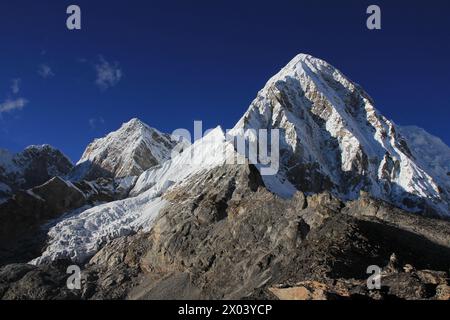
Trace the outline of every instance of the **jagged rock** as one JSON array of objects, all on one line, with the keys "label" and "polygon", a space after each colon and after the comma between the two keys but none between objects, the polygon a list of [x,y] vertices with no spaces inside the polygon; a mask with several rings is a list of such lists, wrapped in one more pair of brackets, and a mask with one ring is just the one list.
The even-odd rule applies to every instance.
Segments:
[{"label": "jagged rock", "polygon": [[397,257],[398,256],[394,253],[390,256],[388,265],[386,267],[386,272],[391,273],[395,273],[399,272],[400,268],[399,263]]},{"label": "jagged rock", "polygon": [[86,200],[84,194],[77,188],[58,177],[55,177],[44,184],[25,191],[21,191],[15,194],[13,198],[0,205],[0,222],[1,230],[0,235],[3,239],[11,234],[20,234],[38,226],[44,221],[56,217],[62,213],[67,211],[84,205]]},{"label": "jagged rock", "polygon": [[86,204],[86,197],[78,188],[58,177],[56,177],[41,185],[25,191],[20,191],[14,194],[14,196],[5,203],[0,204],[0,266],[6,262],[17,261],[27,261],[23,259],[31,259],[34,255],[38,254],[42,244],[45,240],[45,234],[41,228],[41,225],[48,220],[58,217],[63,213],[80,207]]},{"label": "jagged rock", "polygon": [[431,270],[420,270],[415,272],[415,273],[420,280],[425,283],[434,285],[447,284],[447,273],[444,271],[440,272]]},{"label": "jagged rock", "polygon": [[138,176],[146,170],[163,162],[170,159],[172,150],[180,143],[178,139],[148,126],[138,119],[133,119],[122,125],[120,129],[92,142],[86,149],[73,171],[69,174],[69,178],[74,181],[89,180],[94,180],[101,177],[120,178],[132,176]]},{"label": "jagged rock", "polygon": [[406,264],[403,268],[404,272],[409,273],[414,272],[415,270],[413,266],[409,264]]},{"label": "jagged rock", "polygon": [[[429,214],[450,215],[450,189],[445,172],[449,171],[450,148],[437,138],[417,129],[406,128],[401,130],[393,123],[376,110],[373,101],[365,91],[329,63],[306,54],[299,54],[267,82],[230,134],[237,137],[245,136],[251,142],[260,129],[269,130],[280,129],[280,167],[277,175],[282,184],[286,184],[287,179],[296,189],[306,192],[318,193],[327,191],[344,200],[355,199],[361,190],[366,191],[375,198],[382,199],[409,211],[420,212],[428,210]],[[272,191],[277,192],[275,187]]]},{"label": "jagged rock", "polygon": [[68,275],[66,273],[68,264],[63,262],[58,262],[51,265],[43,266],[39,268],[26,264],[14,264],[6,266],[0,269],[0,295],[3,300],[49,300],[58,299],[56,300],[76,299],[80,297],[79,290],[69,290],[66,284]]},{"label": "jagged rock", "polygon": [[0,199],[1,201],[2,191],[4,196],[11,196],[12,193],[20,189],[28,189],[40,185],[44,183],[53,177],[58,176],[63,176],[69,172],[73,167],[71,161],[63,154],[58,150],[48,145],[32,146],[28,147],[23,151],[16,154],[12,154],[5,150],[0,150]]},{"label": "jagged rock", "polygon": [[436,287],[436,299],[439,300],[450,300],[450,286],[446,284],[441,284]]},{"label": "jagged rock", "polygon": [[41,185],[25,191],[17,191],[12,198],[5,202],[0,204],[0,265],[7,263],[28,261],[40,254],[45,245],[47,238],[48,227],[52,225],[49,221],[56,220],[64,214],[70,214],[81,208],[85,209],[103,203],[125,198],[132,187],[134,179],[126,178],[129,180],[100,178],[95,181],[84,181],[72,183],[59,177],[55,177]]}]

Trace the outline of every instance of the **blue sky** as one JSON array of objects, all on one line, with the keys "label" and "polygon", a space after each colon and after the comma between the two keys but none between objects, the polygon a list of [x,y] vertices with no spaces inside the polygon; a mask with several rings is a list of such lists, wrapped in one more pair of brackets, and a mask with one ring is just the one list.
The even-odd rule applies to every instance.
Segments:
[{"label": "blue sky", "polygon": [[[234,1],[170,1],[57,0],[49,1],[2,0],[0,4],[0,37],[2,44],[0,52],[0,105],[11,110],[0,112],[0,147],[18,151],[31,144],[49,143],[59,148],[75,162],[90,141],[118,128],[120,124],[136,116],[150,125],[166,132],[179,128],[193,129],[193,120],[203,120],[205,129],[219,125],[229,129],[240,117],[266,81],[299,52],[308,53],[328,61],[361,85],[374,99],[379,110],[399,124],[415,124],[438,136],[449,144],[450,92],[450,3],[446,1],[365,1],[361,0],[325,1]],[[382,31],[369,31],[365,26],[367,5],[375,3],[382,8]],[[69,4],[78,4],[82,11],[82,31],[70,31],[65,28],[66,9]]]}]

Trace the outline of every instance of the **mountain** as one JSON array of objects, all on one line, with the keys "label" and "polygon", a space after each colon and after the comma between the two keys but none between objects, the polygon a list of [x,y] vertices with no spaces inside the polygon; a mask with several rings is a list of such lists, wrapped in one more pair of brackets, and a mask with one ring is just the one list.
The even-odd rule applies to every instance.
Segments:
[{"label": "mountain", "polygon": [[46,245],[48,229],[60,221],[100,205],[127,197],[135,179],[115,179],[100,178],[95,181],[82,181],[73,183],[57,176],[43,184],[26,190],[15,191],[12,196],[0,203],[0,264],[28,261],[38,256]]},{"label": "mountain", "polygon": [[[240,134],[252,140],[252,130],[281,128],[280,141],[280,170],[276,176],[262,175],[265,188],[284,198],[292,197],[298,190],[310,194],[329,192],[343,201],[356,200],[362,193],[368,193],[371,197],[390,202],[399,207],[429,215],[431,208],[442,215],[448,215],[445,193],[438,185],[436,180],[417,163],[404,137],[400,135],[395,125],[380,114],[374,107],[372,101],[364,91],[327,63],[307,55],[300,54],[266,84],[243,117],[229,134],[235,138]],[[150,230],[156,217],[170,205],[166,198],[171,191],[180,187],[193,175],[203,173],[226,164],[231,166],[246,162],[245,157],[235,151],[235,143],[218,127],[177,156],[143,172],[137,179],[129,194],[129,198],[97,206],[56,224],[49,232],[50,241],[46,251],[33,262],[38,264],[61,258],[68,258],[82,263],[106,243],[115,238],[143,230]],[[133,175],[136,162],[132,156],[136,146],[147,145],[149,127],[138,120],[134,119],[115,132],[91,144],[82,159],[91,157],[93,163],[105,164]],[[163,159],[170,152],[168,147],[159,159]],[[159,145],[152,144],[154,150],[162,150]]]},{"label": "mountain", "polygon": [[[82,158],[76,167],[70,166],[63,172],[57,171],[50,167],[48,175],[41,175],[41,181],[28,179],[26,183],[20,184],[21,189],[14,190],[6,185],[3,189],[8,192],[7,196],[0,204],[0,219],[3,230],[0,235],[0,263],[7,261],[20,261],[42,248],[45,242],[41,232],[48,232],[48,227],[73,215],[115,200],[126,198],[137,180],[135,176],[145,168],[154,167],[169,159],[175,146],[181,147],[180,150],[188,144],[184,140],[179,144],[176,138],[159,132],[137,119],[133,119],[126,123],[117,131],[111,133],[104,138],[96,140],[88,146]],[[42,148],[30,147],[19,155],[14,156],[3,150],[1,156],[3,166],[10,172],[28,172],[19,168],[32,168],[34,161],[43,168],[41,161],[42,153],[34,151],[54,150],[44,145]],[[27,249],[32,253],[27,253]]]},{"label": "mountain", "polygon": [[85,180],[94,180],[100,177],[107,177],[120,178],[139,175],[146,170],[163,162],[169,159],[173,148],[178,144],[178,139],[148,126],[138,119],[135,118],[124,124],[118,130],[109,134],[103,138],[97,139],[88,146],[74,169],[69,175],[69,179],[76,181]]},{"label": "mountain", "polygon": [[0,197],[9,195],[16,190],[23,189],[27,189],[41,184],[56,176],[64,176],[74,167],[70,160],[60,151],[48,145],[42,145],[40,146],[30,146],[21,152],[13,154],[5,150],[0,150]]},{"label": "mountain", "polygon": [[449,216],[450,193],[441,186],[443,176],[441,172],[430,170],[426,160],[412,154],[410,145],[416,147],[418,141],[409,135],[409,140],[402,136],[396,125],[381,114],[375,109],[374,102],[364,90],[331,65],[324,61],[305,54],[299,54],[277,74],[269,80],[232,131],[231,135],[254,139],[255,130],[264,129],[280,129],[280,169],[277,178],[284,183],[293,185],[292,191],[299,190],[309,193],[328,191],[345,200],[356,199],[361,191],[367,192],[374,197],[385,200],[410,211]]},{"label": "mountain", "polygon": [[[59,216],[45,224],[47,237],[40,254],[27,264],[15,263],[0,268],[0,296],[4,299],[209,299],[357,299],[450,299],[449,267],[450,255],[450,231],[447,170],[448,148],[438,139],[416,128],[398,127],[379,113],[367,93],[326,62],[301,53],[266,84],[234,129],[226,133],[218,127],[179,152],[176,138],[158,132],[135,118],[116,131],[90,144],[76,168],[68,176],[74,183],[56,177],[46,185],[31,189],[24,198],[54,210]],[[266,157],[261,154],[258,162],[238,146],[242,141],[247,148],[261,128],[270,133],[280,128],[280,159],[273,161],[280,168],[275,175],[265,175]],[[66,268],[74,263],[82,267],[82,290],[68,290]],[[111,186],[110,181],[123,183],[121,198],[97,199],[99,183],[104,180],[106,190]],[[380,266],[382,290],[369,290],[367,286],[367,266]],[[68,197],[78,206],[83,205],[94,195],[88,206],[74,209],[70,200],[65,208],[51,197],[53,187],[59,189],[58,200]],[[13,199],[3,204],[16,208],[21,206]]]},{"label": "mountain", "polygon": [[434,177],[441,187],[445,188],[447,194],[450,194],[450,147],[445,144],[441,139],[430,134],[423,129],[415,126],[399,126],[398,128],[400,133],[406,140],[417,163]]},{"label": "mountain", "polygon": [[154,220],[160,212],[170,204],[165,197],[170,190],[185,184],[187,180],[194,175],[203,173],[213,168],[226,164],[230,158],[236,158],[240,157],[234,150],[232,143],[226,140],[224,131],[219,127],[212,131],[202,139],[198,140],[184,151],[172,159],[165,162],[160,166],[149,169],[139,177],[130,193],[129,198],[96,206],[77,215],[64,219],[49,230],[49,243],[46,249],[39,258],[35,259],[33,263],[40,264],[59,259],[69,258],[77,262],[84,262],[106,243],[115,238],[132,234],[140,230],[148,230],[152,227]]}]

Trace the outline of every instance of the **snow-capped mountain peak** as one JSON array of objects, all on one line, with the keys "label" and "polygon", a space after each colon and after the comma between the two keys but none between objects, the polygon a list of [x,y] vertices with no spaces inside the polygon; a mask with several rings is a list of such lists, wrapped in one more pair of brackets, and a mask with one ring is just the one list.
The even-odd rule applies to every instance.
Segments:
[{"label": "snow-capped mountain peak", "polygon": [[167,134],[162,133],[146,124],[137,118],[134,118],[123,124],[117,131],[113,132],[102,138],[94,140],[86,149],[73,172],[68,176],[73,180],[79,180],[83,179],[92,180],[98,177],[105,176],[109,176],[119,178],[130,176],[137,176],[146,170],[169,159],[173,148],[177,145],[178,139]]},{"label": "snow-capped mountain peak", "polygon": [[428,172],[417,162],[409,149],[407,141],[398,134],[395,124],[379,113],[375,107],[373,101],[366,92],[337,69],[324,61],[305,54],[299,54],[277,74],[269,80],[232,131],[234,135],[244,134],[249,129],[281,129],[281,143],[282,167],[279,174],[280,180],[288,179],[296,188],[306,192],[317,192],[329,190],[344,199],[355,199],[361,190],[367,191],[373,196],[386,200],[412,211],[423,211],[426,205],[444,216],[449,212],[448,195],[443,193],[432,172]]},{"label": "snow-capped mountain peak", "polygon": [[234,150],[233,144],[226,139],[225,134],[221,128],[217,127],[202,138],[198,140],[178,155],[159,166],[151,168],[141,174],[132,191],[129,198],[100,205],[72,215],[55,224],[49,231],[50,240],[49,245],[41,257],[34,260],[33,264],[39,264],[61,258],[68,258],[78,262],[83,262],[100,248],[103,242],[143,229],[148,230],[160,211],[166,207],[169,203],[164,196],[168,191],[181,186],[192,177],[222,165],[234,163],[240,156]]},{"label": "snow-capped mountain peak", "polygon": [[17,153],[13,154],[6,150],[0,150],[0,197],[10,195],[11,192],[20,189],[25,189],[33,187],[43,183],[56,176],[66,175],[73,167],[70,159],[57,149],[49,145],[32,145]]}]

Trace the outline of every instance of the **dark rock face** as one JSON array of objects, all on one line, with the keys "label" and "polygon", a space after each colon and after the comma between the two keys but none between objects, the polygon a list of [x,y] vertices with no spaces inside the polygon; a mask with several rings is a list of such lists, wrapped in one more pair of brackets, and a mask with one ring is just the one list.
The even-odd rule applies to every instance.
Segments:
[{"label": "dark rock face", "polygon": [[38,244],[42,243],[45,236],[41,226],[44,222],[57,217],[63,213],[80,207],[86,204],[86,199],[84,194],[76,187],[68,184],[59,177],[55,177],[42,185],[28,190],[15,193],[13,197],[6,202],[0,205],[0,264],[15,261],[21,261],[28,258],[31,259],[40,249]]},{"label": "dark rock face", "polygon": [[123,124],[118,130],[109,134],[105,137],[95,140],[87,147],[80,160],[69,176],[72,181],[91,180],[95,180],[99,178],[120,178],[134,176],[138,176],[146,170],[163,162],[170,159],[172,149],[178,145],[178,141],[170,135],[162,133],[155,129],[150,127],[138,119],[133,119],[128,122]]},{"label": "dark rock face", "polygon": [[42,185],[28,190],[16,193],[14,197],[0,206],[1,234],[2,239],[12,233],[19,234],[28,232],[30,228],[33,228],[39,225],[44,221],[53,218],[66,211],[82,206],[85,202],[84,194],[74,186],[68,185],[65,181],[57,177]]},{"label": "dark rock face", "polygon": [[66,271],[67,263],[63,262],[59,262],[52,265],[37,267],[26,264],[12,264],[5,267],[0,270],[0,294],[5,300],[18,299],[48,300],[57,299],[75,299],[80,295],[75,291],[68,290],[66,285],[67,277]]},{"label": "dark rock face", "polygon": [[24,183],[19,186],[23,189],[27,189],[44,183],[53,177],[58,176],[62,176],[66,174],[71,170],[73,166],[69,159],[58,150],[47,145],[37,148],[29,147],[22,152],[21,156],[16,159],[17,163],[25,168],[23,176]]},{"label": "dark rock face", "polygon": [[30,146],[23,151],[14,155],[10,155],[10,159],[2,159],[5,163],[0,166],[0,182],[6,184],[13,192],[21,189],[24,190],[40,185],[52,178],[58,176],[64,176],[72,170],[73,165],[69,159],[58,150],[48,145],[41,146]]},{"label": "dark rock face", "polygon": [[[354,298],[377,299],[448,299],[449,286],[448,275],[450,264],[450,223],[408,214],[385,203],[362,195],[359,200],[343,203],[327,193],[305,196],[299,192],[290,200],[281,199],[266,190],[258,173],[252,166],[229,167],[225,166],[191,177],[190,181],[165,196],[172,204],[160,214],[151,231],[116,239],[105,246],[84,266],[82,290],[71,292],[79,299],[240,299],[244,298],[287,299],[347,299]],[[38,293],[36,286],[44,275],[55,271],[55,279],[68,276],[57,268],[43,265],[29,271],[28,267],[4,267],[0,272],[4,299],[40,298],[67,298],[65,286],[55,281]],[[377,264],[383,270],[380,290],[368,290],[366,267]]]},{"label": "dark rock face", "polygon": [[48,228],[46,224],[64,214],[83,207],[87,208],[98,204],[121,199],[127,196],[129,190],[112,179],[100,179],[90,182],[83,181],[74,184],[56,176],[44,184],[25,191],[18,191],[7,201],[0,204],[0,265],[16,262],[26,262],[40,255],[46,241]]}]

